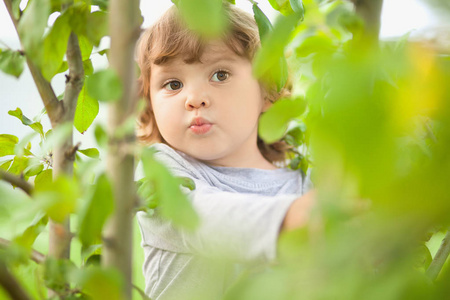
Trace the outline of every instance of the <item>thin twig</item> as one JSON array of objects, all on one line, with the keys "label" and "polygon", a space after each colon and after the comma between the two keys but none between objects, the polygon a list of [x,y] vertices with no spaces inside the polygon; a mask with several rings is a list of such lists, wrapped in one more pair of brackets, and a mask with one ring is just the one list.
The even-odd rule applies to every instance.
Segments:
[{"label": "thin twig", "polygon": [[18,300],[32,300],[29,296],[25,291],[22,286],[18,281],[8,269],[3,261],[0,260],[0,285],[3,286],[4,290],[11,296],[11,299]]},{"label": "thin twig", "polygon": [[[46,256],[40,252],[36,251],[37,250],[32,249],[30,255],[30,259],[37,263],[37,264],[41,264],[44,263]],[[3,238],[0,238],[0,248],[6,248],[10,246],[11,243],[12,242]]]},{"label": "thin twig", "polygon": [[[57,98],[51,85],[43,76],[41,72],[34,64],[31,60],[27,58],[27,64],[29,68],[39,93],[46,109],[52,126],[59,123],[62,115],[63,109],[62,103]],[[12,0],[3,0],[13,23],[17,33],[18,33],[18,26],[19,20],[14,17],[12,6]]]},{"label": "thin twig", "polygon": [[440,247],[432,261],[426,272],[430,279],[435,280],[439,274],[448,257],[450,253],[450,230],[449,230],[443,240]]},{"label": "thin twig", "polygon": [[0,171],[0,179],[10,183],[15,186],[20,188],[21,189],[26,193],[30,196],[33,190],[33,186],[21,178],[5,171],[1,170]]}]

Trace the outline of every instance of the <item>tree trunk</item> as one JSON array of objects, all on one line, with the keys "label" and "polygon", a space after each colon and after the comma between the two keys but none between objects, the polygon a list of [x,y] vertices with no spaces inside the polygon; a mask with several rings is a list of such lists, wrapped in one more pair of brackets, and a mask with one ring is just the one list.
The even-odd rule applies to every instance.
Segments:
[{"label": "tree trunk", "polygon": [[131,299],[132,283],[132,229],[133,211],[135,204],[134,163],[134,153],[130,150],[134,148],[135,138],[134,131],[118,137],[113,134],[130,118],[135,118],[136,94],[136,84],[134,55],[135,47],[140,31],[140,13],[138,0],[111,0],[109,17],[111,44],[109,56],[111,68],[116,71],[123,85],[123,95],[118,101],[111,104],[109,108],[109,126],[110,148],[108,152],[108,173],[112,183],[115,205],[115,209],[104,231],[104,242],[102,262],[105,266],[114,267],[122,273],[125,281],[124,292],[125,299]]},{"label": "tree trunk", "polygon": [[363,35],[361,38],[363,42],[367,42],[371,44],[377,44],[379,36],[381,21],[381,15],[383,0],[353,0],[354,5],[356,13],[362,18],[365,24]]}]

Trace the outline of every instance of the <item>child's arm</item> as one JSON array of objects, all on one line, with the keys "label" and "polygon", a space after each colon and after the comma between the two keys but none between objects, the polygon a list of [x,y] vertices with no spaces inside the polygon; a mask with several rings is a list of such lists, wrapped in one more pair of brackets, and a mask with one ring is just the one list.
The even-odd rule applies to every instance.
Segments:
[{"label": "child's arm", "polygon": [[304,226],[308,223],[311,211],[316,202],[316,190],[311,190],[294,201],[291,205],[286,214],[283,222],[281,227],[281,231],[291,230],[300,228]]}]

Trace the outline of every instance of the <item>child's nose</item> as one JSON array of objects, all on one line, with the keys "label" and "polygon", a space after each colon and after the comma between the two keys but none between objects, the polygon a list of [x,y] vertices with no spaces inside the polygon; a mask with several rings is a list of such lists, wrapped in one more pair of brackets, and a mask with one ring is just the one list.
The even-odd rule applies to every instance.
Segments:
[{"label": "child's nose", "polygon": [[185,104],[185,108],[188,110],[198,109],[202,107],[206,108],[210,106],[210,102],[206,95],[192,95],[187,98]]}]

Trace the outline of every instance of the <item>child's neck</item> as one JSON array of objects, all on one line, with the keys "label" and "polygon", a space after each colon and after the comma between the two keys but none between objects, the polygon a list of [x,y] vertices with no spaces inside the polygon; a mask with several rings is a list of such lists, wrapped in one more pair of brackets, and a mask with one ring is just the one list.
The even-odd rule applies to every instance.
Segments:
[{"label": "child's neck", "polygon": [[266,160],[259,151],[254,155],[237,155],[220,159],[208,161],[203,161],[207,164],[212,166],[225,167],[247,168],[264,169],[270,170],[277,169],[273,164]]}]

